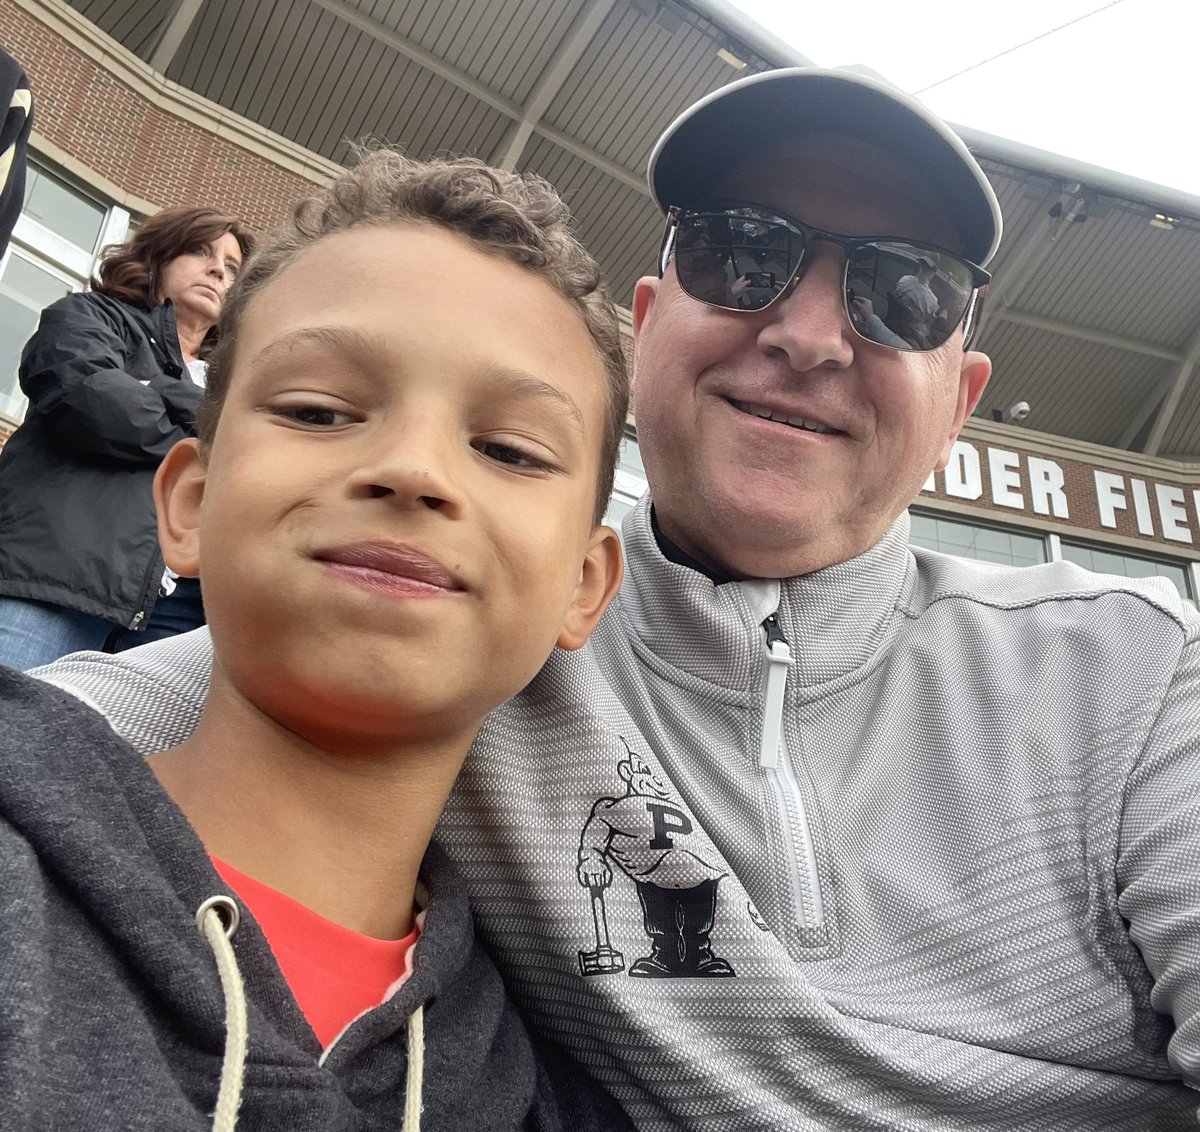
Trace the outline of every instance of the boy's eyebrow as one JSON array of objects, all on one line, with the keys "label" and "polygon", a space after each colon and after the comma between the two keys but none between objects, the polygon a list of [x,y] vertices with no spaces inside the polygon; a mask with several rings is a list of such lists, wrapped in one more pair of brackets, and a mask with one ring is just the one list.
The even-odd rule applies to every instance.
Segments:
[{"label": "boy's eyebrow", "polygon": [[338,327],[305,327],[290,331],[270,342],[251,359],[251,366],[272,360],[276,355],[285,355],[296,349],[311,345],[321,346],[330,350],[361,356],[377,352],[368,336],[359,331]]},{"label": "boy's eyebrow", "polygon": [[562,410],[570,419],[580,433],[586,432],[583,415],[578,405],[567,393],[553,385],[525,371],[506,367],[495,367],[488,372],[488,378],[497,387],[499,392],[517,396],[532,396]]},{"label": "boy's eyebrow", "polygon": [[[284,355],[310,344],[361,358],[380,354],[379,347],[370,336],[358,330],[341,327],[304,327],[289,332],[269,343],[250,360],[251,368],[270,361],[277,355]],[[531,396],[549,403],[565,413],[581,433],[586,431],[583,414],[576,402],[566,393],[552,384],[523,370],[498,365],[485,371],[486,379],[501,393],[516,396]]]}]

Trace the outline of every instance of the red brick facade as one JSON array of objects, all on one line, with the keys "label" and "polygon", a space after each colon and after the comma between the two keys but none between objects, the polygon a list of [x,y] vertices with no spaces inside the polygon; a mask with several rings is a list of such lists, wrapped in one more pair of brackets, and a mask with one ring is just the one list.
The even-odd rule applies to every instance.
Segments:
[{"label": "red brick facade", "polygon": [[291,202],[310,191],[312,181],[157,106],[11,0],[0,0],[0,42],[25,67],[35,96],[35,131],[107,180],[138,197],[162,207],[178,205],[207,205],[221,208],[242,217],[253,229],[274,226],[285,216]]},{"label": "red brick facade", "polygon": [[[241,217],[251,229],[267,229],[284,220],[292,203],[311,192],[317,173],[310,179],[159,105],[144,91],[121,79],[122,67],[107,68],[61,32],[11,0],[0,0],[0,44],[24,66],[34,94],[36,134],[117,190],[159,208],[180,205],[209,205]],[[100,31],[90,28],[87,36],[90,43],[110,45]],[[0,417],[0,447],[8,437],[11,426]],[[114,55],[124,50],[111,43]],[[163,81],[147,71],[153,82]]]}]

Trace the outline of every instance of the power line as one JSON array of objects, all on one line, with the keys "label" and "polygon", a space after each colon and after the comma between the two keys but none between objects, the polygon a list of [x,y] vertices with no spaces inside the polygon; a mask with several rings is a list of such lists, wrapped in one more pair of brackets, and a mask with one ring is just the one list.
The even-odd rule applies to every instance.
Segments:
[{"label": "power line", "polygon": [[1047,37],[1124,2],[1124,0],[1110,0],[1110,2],[1019,43],[996,54],[986,58],[916,91],[913,93],[920,95],[939,86]]}]

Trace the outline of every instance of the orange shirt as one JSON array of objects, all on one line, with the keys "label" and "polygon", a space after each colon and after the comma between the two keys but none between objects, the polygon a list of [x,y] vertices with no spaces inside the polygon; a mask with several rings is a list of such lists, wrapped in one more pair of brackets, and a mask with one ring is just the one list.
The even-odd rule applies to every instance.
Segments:
[{"label": "orange shirt", "polygon": [[242,873],[216,858],[211,858],[218,873],[248,907],[263,932],[294,997],[324,1049],[328,1047],[351,1021],[387,999],[411,972],[411,953],[421,930],[415,921],[412,932],[401,940],[380,940],[349,930],[321,916],[291,898]]}]

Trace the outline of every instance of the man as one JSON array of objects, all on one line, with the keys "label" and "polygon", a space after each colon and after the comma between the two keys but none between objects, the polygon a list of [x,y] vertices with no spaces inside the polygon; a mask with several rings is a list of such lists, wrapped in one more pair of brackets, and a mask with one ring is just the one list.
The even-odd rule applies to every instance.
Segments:
[{"label": "man", "polygon": [[25,71],[12,56],[0,48],[0,260],[4,255],[23,205],[27,162],[27,144],[32,125],[32,97]]},{"label": "man", "polygon": [[[704,99],[671,126],[651,157],[651,188],[669,218],[659,278],[641,280],[635,293],[635,413],[651,493],[624,522],[627,580],[585,651],[555,655],[535,681],[484,727],[439,827],[440,840],[467,873],[481,930],[532,1021],[560,1038],[618,1093],[640,1129],[1145,1130],[1194,1128],[1200,1078],[1200,744],[1196,734],[1199,618],[1166,585],[1092,576],[1065,564],[1015,571],[909,549],[906,508],[949,449],[988,381],[989,362],[964,342],[1001,224],[993,191],[962,143],[915,101],[863,76],[810,69],[751,76]],[[98,699],[122,732],[149,751],[190,730],[210,660],[203,634],[111,658],[62,661],[49,674]],[[920,254],[934,253],[946,295],[961,295],[932,349],[874,336],[849,314],[860,297],[874,306]],[[755,272],[765,286],[734,291],[735,282]],[[645,877],[660,890],[645,908]]]},{"label": "man", "polygon": [[934,322],[939,312],[939,301],[931,285],[937,265],[932,255],[924,255],[917,258],[915,273],[902,276],[898,281],[892,294],[897,308],[895,315],[898,325],[895,329],[902,334],[908,333],[912,338],[919,340],[925,349],[934,331]]}]

